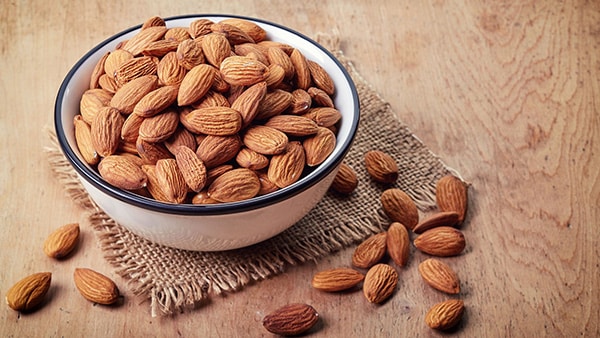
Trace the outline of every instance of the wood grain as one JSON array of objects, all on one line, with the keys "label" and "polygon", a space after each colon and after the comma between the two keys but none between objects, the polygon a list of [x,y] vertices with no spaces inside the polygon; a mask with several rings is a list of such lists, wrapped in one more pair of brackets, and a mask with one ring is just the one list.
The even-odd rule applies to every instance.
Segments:
[{"label": "wood grain", "polygon": [[[53,285],[46,305],[32,314],[19,314],[4,305],[0,311],[1,334],[8,337],[37,336],[222,336],[227,337],[270,336],[260,325],[263,315],[292,300],[310,303],[321,313],[322,319],[310,337],[352,337],[445,336],[427,328],[423,320],[428,307],[447,297],[423,284],[417,271],[418,263],[427,257],[413,249],[410,264],[400,271],[401,280],[393,298],[379,307],[366,302],[361,292],[326,294],[310,288],[311,275],[322,269],[350,265],[352,247],[319,261],[286,268],[285,273],[198,306],[193,311],[165,318],[151,318],[148,305],[128,292],[126,283],[103,259],[91,229],[82,228],[82,244],[70,259],[56,262],[44,256],[41,243],[59,225],[84,219],[82,211],[75,207],[49,169],[42,147],[48,142],[43,127],[51,127],[54,101],[58,87],[71,66],[90,48],[112,34],[140,23],[152,15],[169,16],[192,13],[228,13],[255,16],[283,24],[313,37],[319,32],[339,34],[344,51],[364,77],[424,143],[470,183],[469,211],[464,229],[468,247],[463,255],[445,260],[460,276],[467,315],[452,335],[467,337],[600,336],[600,262],[598,220],[600,216],[600,78],[600,4],[596,1],[443,1],[245,1],[241,2],[211,1],[143,2],[65,1],[5,1],[0,4],[0,148],[5,149],[0,166],[0,198],[2,222],[0,269],[0,296],[23,276],[39,271],[53,271]],[[79,296],[71,279],[74,267],[91,267],[114,279],[125,294],[124,303],[117,307],[94,306]]]}]

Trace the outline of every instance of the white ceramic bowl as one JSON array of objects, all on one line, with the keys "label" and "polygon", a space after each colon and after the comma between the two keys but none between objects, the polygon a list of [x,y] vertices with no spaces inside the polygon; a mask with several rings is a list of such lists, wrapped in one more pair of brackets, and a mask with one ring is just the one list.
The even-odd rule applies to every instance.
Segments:
[{"label": "white ceramic bowl", "polygon": [[[356,89],[348,73],[333,55],[310,38],[283,26],[254,18],[237,17],[255,22],[268,32],[267,39],[284,42],[297,48],[308,58],[321,64],[332,78],[336,88],[334,102],[342,117],[337,137],[337,145],[328,159],[309,174],[290,186],[272,193],[240,202],[211,205],[173,204],[164,203],[116,188],[106,183],[97,172],[83,161],[75,143],[73,117],[79,113],[79,102],[82,94],[88,87],[92,68],[106,52],[114,50],[118,43],[129,38],[139,31],[141,25],[126,30],[113,36],[99,44],[81,58],[68,73],[59,90],[55,106],[55,128],[62,151],[75,169],[82,184],[96,204],[118,223],[133,232],[153,242],[181,249],[201,251],[214,251],[234,249],[251,245],[275,236],[297,222],[305,215],[323,198],[354,138],[359,120],[359,101]],[[187,27],[193,21],[200,18],[206,18],[217,22],[233,15],[190,15],[165,18],[168,27]]]}]

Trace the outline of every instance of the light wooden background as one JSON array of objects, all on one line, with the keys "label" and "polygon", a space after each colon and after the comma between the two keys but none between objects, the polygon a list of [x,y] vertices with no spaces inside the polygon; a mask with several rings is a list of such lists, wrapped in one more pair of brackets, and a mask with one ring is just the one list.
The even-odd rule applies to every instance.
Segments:
[{"label": "light wooden background", "polygon": [[[259,322],[264,314],[289,301],[311,302],[321,313],[323,320],[311,337],[425,337],[445,335],[430,330],[422,320],[428,307],[446,297],[423,285],[417,272],[418,253],[401,275],[401,282],[392,300],[379,307],[367,303],[359,292],[339,295],[323,294],[310,289],[309,281],[317,270],[348,264],[352,248],[322,260],[288,268],[284,274],[248,287],[237,293],[218,297],[194,311],[167,318],[151,318],[148,303],[140,303],[102,257],[91,229],[82,229],[82,245],[74,257],[61,263],[45,258],[40,247],[49,232],[61,224],[80,220],[81,214],[52,175],[42,149],[47,142],[43,127],[52,125],[53,106],[58,87],[68,70],[86,51],[110,35],[141,22],[152,15],[169,16],[194,13],[228,13],[255,16],[283,24],[313,37],[317,32],[339,33],[345,54],[352,59],[361,75],[391,104],[397,114],[429,148],[470,182],[470,213],[464,230],[469,244],[464,255],[447,261],[460,274],[467,311],[461,326],[451,335],[466,337],[600,336],[599,292],[600,118],[600,1],[407,1],[401,0],[297,1],[58,1],[1,1],[0,6],[0,175],[0,211],[2,227],[0,234],[0,298],[19,279],[35,271],[53,271],[53,286],[48,303],[37,312],[21,316],[4,305],[0,307],[0,333],[7,337],[115,337],[119,336],[244,337],[270,336]],[[79,266],[89,266],[114,278],[125,294],[125,304],[115,308],[92,305],[78,295],[72,282],[72,270]]]}]

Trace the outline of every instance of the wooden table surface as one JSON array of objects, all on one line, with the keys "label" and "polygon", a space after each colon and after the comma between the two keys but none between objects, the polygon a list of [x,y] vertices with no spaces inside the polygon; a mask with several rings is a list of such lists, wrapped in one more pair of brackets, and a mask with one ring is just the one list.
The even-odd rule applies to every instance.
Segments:
[{"label": "wooden table surface", "polygon": [[[113,34],[155,15],[164,17],[195,13],[229,13],[258,17],[283,24],[313,37],[319,32],[339,34],[344,51],[367,82],[389,102],[397,114],[429,148],[470,182],[470,210],[464,230],[468,241],[467,252],[451,261],[461,278],[467,314],[453,336],[478,337],[600,336],[599,222],[600,214],[600,1],[407,1],[401,0],[299,1],[4,1],[0,5],[0,145],[2,149],[0,199],[2,222],[0,267],[0,295],[3,299],[11,285],[31,272],[53,271],[53,284],[48,302],[36,312],[21,315],[4,305],[0,308],[0,333],[7,337],[117,337],[121,336],[242,337],[272,336],[261,326],[261,318],[267,312],[290,301],[310,302],[322,315],[322,321],[310,337],[388,337],[445,336],[426,327],[423,317],[429,306],[447,297],[423,285],[414,263],[402,272],[399,287],[392,299],[380,307],[367,303],[361,293],[325,294],[311,289],[310,280],[316,271],[349,263],[352,247],[316,262],[288,268],[284,274],[256,283],[236,293],[215,297],[195,310],[171,317],[151,318],[148,303],[138,301],[103,257],[91,229],[82,228],[82,244],[76,255],[65,261],[56,262],[43,255],[42,243],[50,231],[63,224],[80,220],[82,215],[51,172],[43,150],[48,138],[43,128],[52,126],[54,100],[61,81],[73,64],[90,48]],[[72,270],[79,266],[93,267],[116,280],[126,298],[122,307],[96,306],[79,296],[72,282]]]}]

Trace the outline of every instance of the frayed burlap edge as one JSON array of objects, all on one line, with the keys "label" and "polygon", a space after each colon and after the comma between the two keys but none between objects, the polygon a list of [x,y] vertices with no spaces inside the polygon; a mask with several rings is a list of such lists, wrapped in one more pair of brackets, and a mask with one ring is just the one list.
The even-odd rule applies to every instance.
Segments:
[{"label": "frayed burlap edge", "polygon": [[[250,283],[262,280],[285,271],[286,266],[315,260],[342,249],[362,240],[372,234],[382,231],[389,222],[381,210],[376,210],[370,215],[339,220],[338,224],[330,228],[328,233],[305,237],[295,243],[286,243],[295,236],[279,236],[268,241],[278,249],[265,251],[256,259],[229,265],[227,272],[210,270],[199,274],[203,278],[193,278],[174,283],[167,283],[163,280],[154,278],[129,252],[130,246],[135,245],[151,250],[161,250],[180,259],[195,258],[199,255],[212,253],[201,253],[165,248],[141,239],[120,226],[95,205],[83,188],[73,168],[61,152],[53,130],[49,130],[50,143],[45,149],[52,168],[58,179],[74,202],[86,212],[85,218],[96,234],[106,259],[127,282],[128,286],[134,294],[146,299],[150,299],[152,316],[165,315],[196,307],[213,294],[238,291]],[[336,34],[318,34],[316,40],[330,50],[346,68],[354,81],[359,93],[368,93],[369,102],[364,102],[361,96],[361,105],[377,105],[379,110],[391,111],[389,104],[382,99],[358,73],[352,64],[340,50],[340,42]],[[435,183],[431,180],[426,185],[401,186],[413,199],[421,211],[430,210],[435,207]],[[450,173],[460,177],[458,173],[442,163],[436,155],[432,153],[411,133],[416,143],[441,167],[437,169],[437,176]],[[242,255],[245,250],[252,252],[260,249],[261,243],[254,246],[238,250],[231,255]],[[228,252],[219,253],[227,258]]]}]

